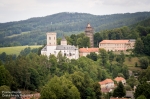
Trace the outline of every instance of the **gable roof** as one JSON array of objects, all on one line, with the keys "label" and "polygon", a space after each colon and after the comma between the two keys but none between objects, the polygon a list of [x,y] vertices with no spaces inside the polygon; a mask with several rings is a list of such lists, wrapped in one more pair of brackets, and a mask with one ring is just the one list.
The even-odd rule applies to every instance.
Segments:
[{"label": "gable roof", "polygon": [[126,80],[122,77],[116,77],[114,80],[118,82],[124,80]]},{"label": "gable roof", "polygon": [[130,41],[128,40],[104,40],[99,43],[101,44],[105,44],[106,43],[113,44],[116,43],[114,44],[119,43],[117,44],[122,43],[128,43]]},{"label": "gable roof", "polygon": [[80,48],[79,51],[81,53],[86,53],[95,52],[99,52],[99,48]]},{"label": "gable roof", "polygon": [[101,85],[114,82],[113,80],[109,79],[105,79],[105,80],[98,83]]}]

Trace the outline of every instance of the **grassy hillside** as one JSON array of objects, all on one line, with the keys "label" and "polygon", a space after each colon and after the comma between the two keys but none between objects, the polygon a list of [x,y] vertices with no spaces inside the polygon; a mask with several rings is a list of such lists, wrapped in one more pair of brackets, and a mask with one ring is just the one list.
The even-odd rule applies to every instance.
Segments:
[{"label": "grassy hillside", "polygon": [[9,47],[4,47],[0,48],[0,54],[4,52],[9,55],[12,54],[14,54],[19,55],[20,51],[28,47],[32,48],[30,49],[37,48],[41,47],[41,45],[36,45],[38,46],[23,46]]},{"label": "grassy hillside", "polygon": [[146,19],[150,17],[150,12],[146,12],[130,13],[119,14],[105,15],[93,15],[85,13],[69,13],[65,12],[63,13],[59,13],[43,17],[33,18],[26,20],[16,22],[0,23],[0,46],[9,46],[14,44],[19,43],[22,45],[31,45],[35,44],[42,45],[46,42],[45,37],[46,39],[46,32],[53,32],[51,31],[57,32],[57,36],[62,38],[62,34],[68,35],[73,34],[84,32],[87,23],[90,23],[93,28],[94,28],[95,32],[98,32],[103,30],[116,28],[124,26],[128,26],[136,23]]}]

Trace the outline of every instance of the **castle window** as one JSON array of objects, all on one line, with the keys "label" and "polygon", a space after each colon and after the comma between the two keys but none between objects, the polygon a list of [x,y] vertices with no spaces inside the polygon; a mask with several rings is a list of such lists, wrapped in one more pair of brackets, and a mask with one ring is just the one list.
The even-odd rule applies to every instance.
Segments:
[{"label": "castle window", "polygon": [[54,39],[55,41],[55,36]]},{"label": "castle window", "polygon": [[51,40],[51,37],[49,37],[49,40]]},{"label": "castle window", "polygon": [[69,56],[71,56],[71,53],[69,53]]},{"label": "castle window", "polygon": [[50,45],[52,44],[50,43],[49,43]]}]

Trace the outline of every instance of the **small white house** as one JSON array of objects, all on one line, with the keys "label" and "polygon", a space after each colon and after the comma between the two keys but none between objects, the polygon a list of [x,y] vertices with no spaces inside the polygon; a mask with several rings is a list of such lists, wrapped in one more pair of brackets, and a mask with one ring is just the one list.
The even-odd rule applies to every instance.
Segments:
[{"label": "small white house", "polygon": [[124,85],[126,84],[126,80],[122,77],[117,77],[114,79],[117,83],[122,82],[123,86]]}]

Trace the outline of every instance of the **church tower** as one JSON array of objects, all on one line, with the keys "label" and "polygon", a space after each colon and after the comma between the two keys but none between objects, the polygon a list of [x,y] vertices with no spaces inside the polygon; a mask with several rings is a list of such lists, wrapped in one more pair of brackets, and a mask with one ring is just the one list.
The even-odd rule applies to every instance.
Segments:
[{"label": "church tower", "polygon": [[94,47],[94,38],[93,34],[94,36],[94,31],[92,27],[91,27],[89,23],[88,23],[86,29],[85,30],[85,34],[88,38],[89,36],[90,42],[90,47]]},{"label": "church tower", "polygon": [[47,45],[50,46],[56,46],[57,44],[57,42],[56,33],[47,33]]}]

